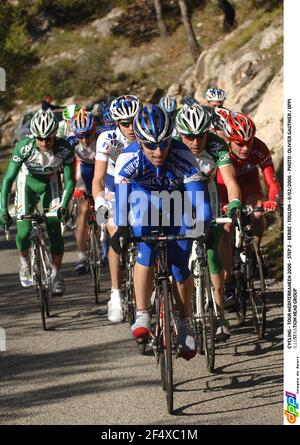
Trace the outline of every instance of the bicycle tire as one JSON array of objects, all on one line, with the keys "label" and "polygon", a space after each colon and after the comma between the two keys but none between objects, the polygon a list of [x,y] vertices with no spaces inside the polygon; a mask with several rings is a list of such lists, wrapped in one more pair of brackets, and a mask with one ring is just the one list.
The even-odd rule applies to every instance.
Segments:
[{"label": "bicycle tire", "polygon": [[163,344],[164,366],[165,385],[167,404],[168,413],[171,414],[173,413],[173,390],[174,392],[173,383],[173,368],[172,345],[171,322],[170,310],[169,291],[167,280],[163,280],[162,283],[163,307],[163,338],[164,336]]},{"label": "bicycle tire", "polygon": [[34,251],[35,263],[34,265],[35,269],[35,275],[36,279],[35,286],[39,302],[41,316],[43,329],[45,331],[47,330],[47,326],[46,321],[47,313],[49,313],[48,301],[47,300],[46,289],[43,285],[41,266],[41,254],[40,247],[35,246],[33,247]]},{"label": "bicycle tire", "polygon": [[191,319],[192,319],[195,336],[196,345],[198,354],[200,355],[204,355],[205,354],[204,350],[204,346],[202,329],[202,325],[200,317],[201,310],[200,305],[200,288],[198,287],[194,287],[192,302],[192,314]]},{"label": "bicycle tire", "polygon": [[88,248],[88,257],[89,265],[93,283],[95,302],[95,304],[99,304],[100,282],[100,264],[101,258],[100,245],[100,241],[97,236],[97,228],[95,231],[95,223],[91,224],[89,229]]},{"label": "bicycle tire", "polygon": [[201,287],[202,291],[201,291],[202,319],[202,324],[203,346],[205,354],[206,367],[209,372],[213,372],[215,364],[215,319],[212,294],[210,282],[210,277],[207,265],[202,272],[201,277],[202,285]]},{"label": "bicycle tire", "polygon": [[[265,291],[265,287],[263,269],[262,263],[261,256],[254,242],[251,246],[252,252],[249,254],[255,255],[255,259],[257,264],[258,272],[258,280],[255,280],[255,272],[253,266],[251,272],[252,276],[251,278],[252,284],[251,303],[254,328],[259,340],[261,340],[264,338],[266,329],[266,310]],[[255,285],[255,281],[258,281],[259,285]]]},{"label": "bicycle tire", "polygon": [[236,296],[238,303],[239,307],[237,312],[238,318],[238,324],[239,326],[243,326],[245,324],[247,307],[247,286],[245,280],[244,272],[243,271],[239,271],[235,276],[235,288]]},{"label": "bicycle tire", "polygon": [[135,321],[135,302],[134,289],[133,276],[132,269],[130,266],[126,271],[126,280],[125,293],[124,312],[124,319],[128,321],[128,322],[130,328]]}]

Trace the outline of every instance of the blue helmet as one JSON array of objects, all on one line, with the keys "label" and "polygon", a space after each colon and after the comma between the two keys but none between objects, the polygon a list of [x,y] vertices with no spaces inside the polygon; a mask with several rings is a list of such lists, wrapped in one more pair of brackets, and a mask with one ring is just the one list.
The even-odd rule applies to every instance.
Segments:
[{"label": "blue helmet", "polygon": [[92,113],[82,109],[80,109],[71,120],[71,127],[74,134],[78,137],[84,137],[93,129],[95,125]]},{"label": "blue helmet", "polygon": [[190,96],[185,96],[182,100],[182,104],[185,105],[185,104],[189,106],[191,106],[195,104],[199,104],[199,103],[194,97]]},{"label": "blue helmet", "polygon": [[102,117],[102,118],[104,122],[104,123],[109,124],[114,124],[115,122],[111,115],[110,109],[109,106],[104,110]]},{"label": "blue helmet", "polygon": [[177,105],[177,103],[176,98],[168,95],[161,97],[161,98],[159,102],[159,106],[163,108],[169,113],[176,111]]},{"label": "blue helmet", "polygon": [[173,129],[173,126],[168,114],[165,109],[159,106],[148,103],[141,109],[139,111],[135,117],[133,124],[133,130],[138,141],[145,143],[150,142],[155,143],[159,143],[166,140],[171,138]]}]

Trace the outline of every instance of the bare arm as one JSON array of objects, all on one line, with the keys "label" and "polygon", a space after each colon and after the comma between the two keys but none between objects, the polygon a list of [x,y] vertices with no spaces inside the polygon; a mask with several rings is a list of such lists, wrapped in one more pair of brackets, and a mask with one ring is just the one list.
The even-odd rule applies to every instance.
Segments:
[{"label": "bare arm", "polygon": [[233,166],[234,165],[227,165],[220,168],[220,171],[222,175],[224,183],[227,189],[229,202],[233,200],[233,199],[237,199],[241,202],[241,191],[238,183],[236,177],[235,170]]},{"label": "bare arm", "polygon": [[[93,180],[92,185],[92,191],[93,197],[95,201],[95,207],[97,207],[98,208],[102,201],[102,198],[104,203],[105,181],[105,176],[107,172],[108,162],[109,161],[96,160],[95,163],[95,167]],[[96,205],[96,200],[98,196],[97,204]],[[98,204],[99,201],[99,206]]]}]

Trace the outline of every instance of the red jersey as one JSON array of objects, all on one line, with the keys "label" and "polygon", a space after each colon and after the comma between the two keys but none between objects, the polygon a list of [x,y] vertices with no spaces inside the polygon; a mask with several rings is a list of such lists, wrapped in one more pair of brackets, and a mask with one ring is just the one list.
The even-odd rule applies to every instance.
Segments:
[{"label": "red jersey", "polygon": [[[249,196],[257,194],[263,196],[259,177],[258,167],[260,167],[262,172],[264,181],[268,189],[268,200],[275,201],[280,193],[280,186],[277,180],[272,160],[270,151],[264,142],[255,137],[253,143],[250,153],[248,158],[243,160],[237,157],[230,151],[230,157],[234,166],[238,183],[241,188],[243,199],[243,201]],[[221,191],[221,201],[225,203],[224,188],[224,184],[221,172],[221,170],[218,170],[217,175],[217,181]]]}]

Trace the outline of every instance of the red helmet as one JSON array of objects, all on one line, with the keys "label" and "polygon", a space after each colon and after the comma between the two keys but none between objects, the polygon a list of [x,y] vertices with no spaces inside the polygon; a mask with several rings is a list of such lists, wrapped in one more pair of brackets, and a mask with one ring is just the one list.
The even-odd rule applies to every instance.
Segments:
[{"label": "red helmet", "polygon": [[231,141],[238,143],[251,143],[254,138],[256,130],[255,124],[250,117],[243,113],[239,112],[230,112],[222,115],[224,124],[223,129],[224,133],[228,138]]}]

